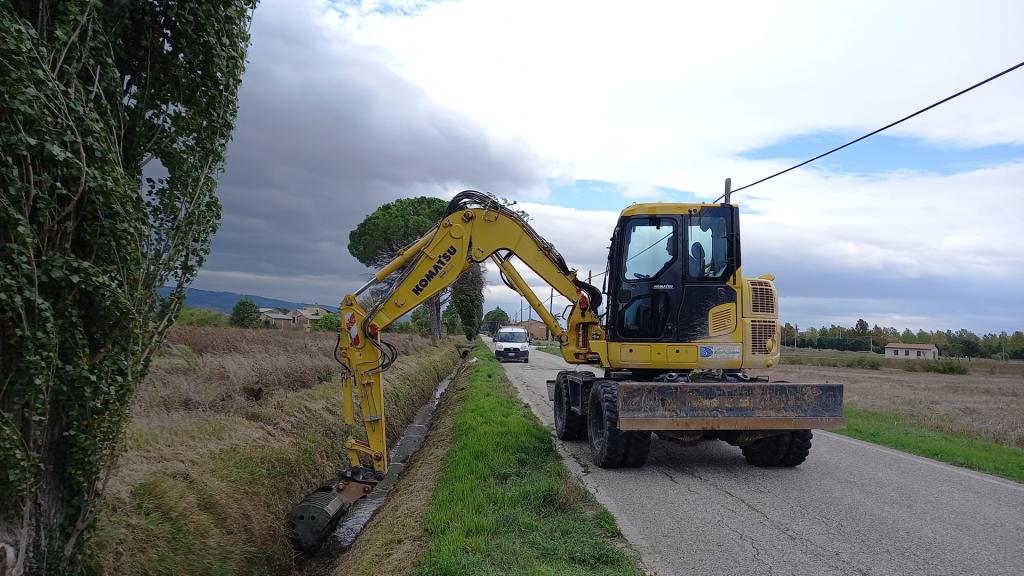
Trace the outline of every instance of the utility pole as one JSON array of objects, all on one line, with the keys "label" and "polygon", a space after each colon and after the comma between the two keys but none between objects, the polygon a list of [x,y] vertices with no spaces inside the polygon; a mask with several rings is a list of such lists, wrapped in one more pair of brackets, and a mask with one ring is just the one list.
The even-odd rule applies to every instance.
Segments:
[{"label": "utility pole", "polygon": [[523,299],[521,297],[521,303],[519,315],[519,320],[520,324],[523,321],[524,309]]},{"label": "utility pole", "polygon": [[[553,317],[553,288],[551,286],[549,296],[549,312]],[[546,339],[550,341],[552,336],[552,335],[549,327],[546,331]]]}]

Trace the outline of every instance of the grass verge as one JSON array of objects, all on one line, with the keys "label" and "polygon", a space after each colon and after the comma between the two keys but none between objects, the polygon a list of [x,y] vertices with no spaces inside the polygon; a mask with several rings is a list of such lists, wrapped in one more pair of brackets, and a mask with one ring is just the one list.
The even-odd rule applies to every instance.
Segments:
[{"label": "grass verge", "polygon": [[847,421],[846,428],[837,432],[848,436],[959,466],[999,476],[1024,483],[1024,450],[990,441],[928,429],[927,424],[914,416],[893,412],[869,410],[848,405],[844,409]]},{"label": "grass verge", "polygon": [[427,511],[425,527],[431,543],[417,565],[416,574],[436,576],[472,574],[642,574],[635,562],[623,549],[613,519],[580,488],[561,463],[548,432],[516,397],[503,369],[486,348],[479,344],[474,352],[478,361],[468,376],[462,409],[455,420],[453,441]]}]

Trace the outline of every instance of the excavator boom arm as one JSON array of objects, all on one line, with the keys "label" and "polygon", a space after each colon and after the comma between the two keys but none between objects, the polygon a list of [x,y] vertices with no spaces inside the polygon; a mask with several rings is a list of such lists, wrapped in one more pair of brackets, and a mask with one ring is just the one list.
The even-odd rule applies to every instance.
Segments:
[{"label": "excavator boom arm", "polygon": [[[356,293],[345,296],[341,305],[338,355],[349,374],[345,382],[343,406],[346,423],[353,425],[356,420],[356,403],[367,434],[367,440],[349,438],[346,447],[353,467],[360,467],[367,458],[375,472],[387,473],[387,444],[381,373],[394,361],[395,351],[379,339],[380,332],[411,311],[452,284],[474,262],[493,261],[512,287],[526,299],[562,345],[563,354],[567,361],[581,363],[590,359],[589,340],[604,337],[596,311],[601,301],[600,291],[576,278],[576,272],[567,268],[562,257],[517,214],[485,195],[473,192],[463,192],[454,198],[446,215],[437,226],[399,254]],[[545,307],[512,263],[513,255],[571,303],[571,312],[565,330]],[[370,310],[364,309],[357,298],[361,292],[399,272],[404,273],[386,297]]]}]

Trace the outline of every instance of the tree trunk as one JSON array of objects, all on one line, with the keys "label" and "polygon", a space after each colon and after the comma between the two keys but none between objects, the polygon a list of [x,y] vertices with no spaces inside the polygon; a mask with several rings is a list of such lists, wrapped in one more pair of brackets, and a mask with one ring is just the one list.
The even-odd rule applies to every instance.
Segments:
[{"label": "tree trunk", "polygon": [[[43,471],[35,488],[21,499],[20,513],[0,522],[0,576],[20,576],[28,574],[53,574],[69,572],[70,563],[84,533],[90,529],[99,500],[99,495],[114,459],[108,456],[107,465],[85,494],[70,491],[65,480],[69,472],[59,455],[62,447],[53,439],[61,439],[66,429],[62,418],[51,418],[42,424],[48,428],[45,437],[47,441],[39,451],[44,456]],[[54,406],[55,412],[62,412],[66,407],[57,401]]]},{"label": "tree trunk", "polygon": [[430,298],[426,303],[428,305],[429,319],[431,331],[431,335],[434,342],[439,341],[442,337],[442,325],[441,302],[441,298],[439,294]]}]

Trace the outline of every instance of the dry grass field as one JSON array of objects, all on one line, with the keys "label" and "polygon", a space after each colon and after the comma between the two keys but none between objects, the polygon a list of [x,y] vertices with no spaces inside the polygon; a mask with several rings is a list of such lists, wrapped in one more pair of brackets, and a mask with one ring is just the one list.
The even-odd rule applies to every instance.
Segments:
[{"label": "dry grass field", "polygon": [[[287,574],[293,569],[292,553],[284,532],[284,516],[293,504],[342,465],[341,446],[348,431],[341,418],[341,390],[338,365],[333,358],[334,334],[224,328],[177,327],[170,333],[163,354],[155,359],[149,375],[138,391],[125,448],[107,485],[89,571],[98,574]],[[389,437],[394,440],[441,379],[453,370],[458,354],[452,342],[434,346],[420,336],[384,334],[402,355],[384,378]]]},{"label": "dry grass field", "polygon": [[[969,373],[964,375],[905,371],[900,359],[882,361],[880,370],[806,365],[784,364],[766,372],[773,378],[799,382],[837,382],[845,384],[845,399],[848,404],[862,408],[906,414],[930,429],[995,441],[1010,446],[1024,448],[1024,364],[977,360],[967,363]],[[798,354],[806,359],[833,358],[842,366],[849,358],[865,354],[830,351],[826,353],[805,353],[801,350]],[[794,354],[786,349],[783,356]]]}]

